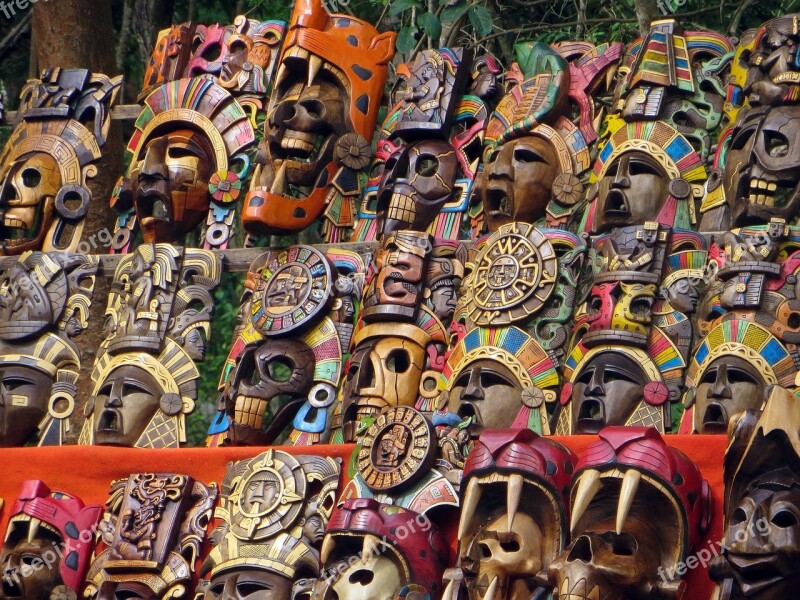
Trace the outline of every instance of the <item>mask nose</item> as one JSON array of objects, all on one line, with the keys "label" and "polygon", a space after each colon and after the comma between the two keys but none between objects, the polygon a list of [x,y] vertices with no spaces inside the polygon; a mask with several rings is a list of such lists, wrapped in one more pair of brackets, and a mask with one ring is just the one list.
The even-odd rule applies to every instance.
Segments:
[{"label": "mask nose", "polygon": [[631,184],[629,176],[629,159],[626,157],[621,157],[617,172],[611,184],[612,189],[622,189],[629,188]]}]

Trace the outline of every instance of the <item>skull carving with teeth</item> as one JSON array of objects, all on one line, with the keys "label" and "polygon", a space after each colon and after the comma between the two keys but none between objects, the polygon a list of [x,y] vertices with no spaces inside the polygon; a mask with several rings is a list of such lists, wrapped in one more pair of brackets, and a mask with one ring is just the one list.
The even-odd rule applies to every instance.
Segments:
[{"label": "skull carving with teeth", "polygon": [[321,0],[302,0],[296,4],[285,42],[265,124],[264,144],[242,216],[245,229],[256,236],[301,231],[325,213],[327,219],[323,231],[330,240],[335,238],[334,229],[353,226],[354,200],[361,193],[361,170],[368,165],[370,157],[369,145],[377,119],[380,95],[388,74],[387,64],[393,57],[395,33],[379,34],[371,25],[350,16],[330,14]]},{"label": "skull carving with teeth", "polygon": [[61,598],[77,598],[90,563],[93,544],[72,542],[80,532],[89,531],[96,527],[102,514],[102,507],[98,505],[85,505],[80,499],[64,492],[50,490],[42,481],[28,480],[23,482],[22,489],[13,506],[8,528],[0,556],[0,563],[3,569],[3,581],[0,596],[3,600],[53,600]]},{"label": "skull carving with teeth", "polygon": [[20,105],[20,123],[13,131],[0,157],[0,255],[18,255],[30,250],[51,250],[74,251],[80,239],[83,219],[87,214],[92,197],[89,183],[95,175],[110,124],[110,109],[122,85],[121,76],[114,79],[80,69],[49,69],[42,72],[41,79],[31,79],[22,91]]},{"label": "skull carving with teeth", "polygon": [[380,600],[395,600],[399,598],[439,598],[442,585],[442,575],[448,560],[449,551],[441,532],[426,516],[394,505],[382,504],[372,499],[350,499],[339,505],[333,514],[327,528],[321,551],[322,571],[331,575],[318,580],[311,597],[321,600],[347,599]]},{"label": "skull carving with teeth", "polygon": [[445,204],[450,201],[455,190],[455,182],[459,169],[458,161],[455,149],[447,142],[439,140],[426,140],[413,143],[399,150],[387,160],[378,192],[377,209],[377,233],[381,237],[401,229],[424,231],[428,228]]},{"label": "skull carving with teeth", "polygon": [[660,577],[659,573],[674,573],[674,566],[685,559],[707,529],[709,516],[710,488],[697,467],[681,452],[668,446],[653,428],[609,427],[600,432],[600,439],[589,447],[578,462],[571,484],[571,522],[572,542],[547,568],[547,578],[560,600],[621,600],[635,598],[681,598],[686,584],[679,578]]},{"label": "skull carving with teeth", "polygon": [[484,430],[470,453],[464,468],[462,483],[462,510],[458,536],[460,541],[458,566],[445,591],[444,600],[527,600],[543,591],[536,576],[565,546],[568,538],[567,489],[578,458],[570,450],[555,441],[542,437],[527,429],[507,430]]},{"label": "skull carving with teeth", "polygon": [[740,116],[740,120],[734,131],[726,159],[722,182],[730,212],[730,226],[759,222],[766,222],[775,217],[790,219],[794,217],[800,206],[800,107],[796,106],[762,107],[753,108]]}]

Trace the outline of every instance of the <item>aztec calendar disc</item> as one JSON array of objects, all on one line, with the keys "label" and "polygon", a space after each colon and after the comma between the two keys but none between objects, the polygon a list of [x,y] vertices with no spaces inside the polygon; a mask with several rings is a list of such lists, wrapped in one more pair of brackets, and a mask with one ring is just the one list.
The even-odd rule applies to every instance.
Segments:
[{"label": "aztec calendar disc", "polygon": [[309,326],[315,321],[318,315],[325,314],[333,300],[334,271],[330,263],[323,253],[310,246],[295,246],[285,250],[266,253],[256,274],[251,308],[252,322],[256,329],[265,335],[280,335]]},{"label": "aztec calendar disc", "polygon": [[505,326],[526,318],[538,311],[548,299],[556,287],[558,272],[557,256],[553,245],[541,231],[532,225],[520,223],[510,223],[499,228],[485,243],[476,260],[472,289],[467,290],[467,301],[472,321],[479,326]]},{"label": "aztec calendar disc", "polygon": [[433,427],[423,415],[414,409],[406,406],[395,406],[380,414],[364,436],[357,460],[358,471],[367,486],[375,493],[390,492],[412,485],[427,473],[432,466],[436,456],[437,443]]}]

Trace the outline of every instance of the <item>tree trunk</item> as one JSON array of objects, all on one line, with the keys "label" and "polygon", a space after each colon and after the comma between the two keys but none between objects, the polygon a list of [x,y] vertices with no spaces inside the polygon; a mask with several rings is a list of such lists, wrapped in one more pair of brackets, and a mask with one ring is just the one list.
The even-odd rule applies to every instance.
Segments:
[{"label": "tree trunk", "polygon": [[[33,38],[36,42],[31,51],[39,71],[50,67],[83,68],[108,75],[117,75],[117,70],[113,46],[114,36],[110,6],[108,0],[39,0],[33,7]],[[96,177],[88,182],[93,198],[85,222],[82,239],[91,245],[92,236],[97,247],[97,233],[103,230],[113,232],[113,217],[109,205],[109,199],[116,180],[123,172],[123,142],[120,124],[112,122],[108,139],[104,148]],[[83,421],[83,407],[91,392],[90,376],[96,351],[101,341],[101,332],[110,279],[97,278],[90,318],[90,327],[76,340],[82,352],[82,367],[78,385],[78,402],[75,409],[69,439],[74,443]],[[106,253],[108,248],[98,247],[93,252]]]},{"label": "tree trunk", "polygon": [[659,11],[657,0],[635,0],[635,13],[638,21],[640,33],[643,36],[647,35],[651,21],[664,17]]},{"label": "tree trunk", "polygon": [[135,34],[141,64],[147,65],[159,31],[172,25],[175,0],[135,0],[133,12],[133,30]]},{"label": "tree trunk", "polygon": [[125,62],[130,45],[129,41],[131,36],[131,32],[133,17],[133,0],[124,0],[123,13],[119,36],[117,44],[116,57],[116,64],[119,72],[124,72]]}]

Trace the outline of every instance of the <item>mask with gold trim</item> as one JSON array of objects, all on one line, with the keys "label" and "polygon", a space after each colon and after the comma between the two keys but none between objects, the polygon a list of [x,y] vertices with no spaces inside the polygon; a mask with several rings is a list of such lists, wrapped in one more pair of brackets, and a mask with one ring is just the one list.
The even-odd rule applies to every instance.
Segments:
[{"label": "mask with gold trim", "polygon": [[73,252],[77,247],[92,197],[89,187],[91,179],[97,175],[97,167],[110,125],[110,109],[116,100],[122,81],[121,77],[112,78],[84,70],[55,68],[43,71],[40,79],[31,79],[22,90],[20,102],[21,121],[12,133],[0,157],[0,253],[14,256],[30,250]]}]

